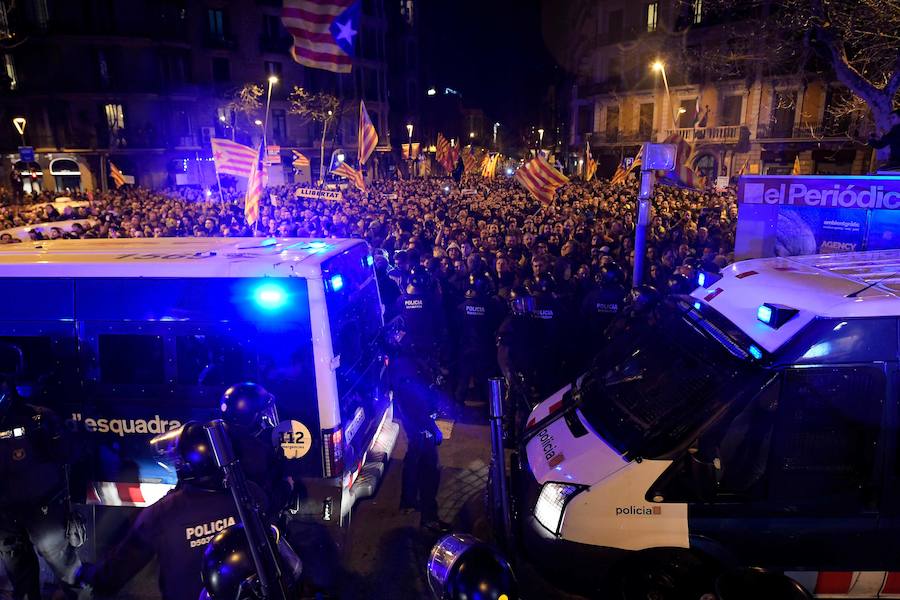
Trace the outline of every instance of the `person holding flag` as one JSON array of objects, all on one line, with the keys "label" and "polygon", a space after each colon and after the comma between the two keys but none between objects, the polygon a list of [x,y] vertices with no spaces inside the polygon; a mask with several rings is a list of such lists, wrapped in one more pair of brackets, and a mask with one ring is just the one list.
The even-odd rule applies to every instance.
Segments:
[{"label": "person holding flag", "polygon": [[267,174],[265,156],[265,146],[261,142],[256,160],[251,166],[245,197],[244,209],[245,219],[250,226],[254,227],[258,224],[260,209],[259,207],[263,189],[266,185]]}]

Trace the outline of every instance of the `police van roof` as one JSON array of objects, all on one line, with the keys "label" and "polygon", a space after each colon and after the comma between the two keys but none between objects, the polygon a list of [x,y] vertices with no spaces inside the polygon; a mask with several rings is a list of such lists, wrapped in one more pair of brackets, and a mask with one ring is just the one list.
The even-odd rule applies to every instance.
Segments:
[{"label": "police van roof", "polygon": [[[900,250],[878,251],[746,260],[729,266],[723,271],[721,280],[695,290],[692,294],[693,298],[715,309],[768,351],[774,352],[816,317],[841,318],[900,316]],[[800,311],[780,327],[771,327],[758,319],[758,308],[765,303],[786,306]]]},{"label": "police van roof", "polygon": [[0,277],[287,277],[320,278],[322,262],[364,242],[358,239],[254,238],[158,238],[143,239],[59,240],[0,245]]}]

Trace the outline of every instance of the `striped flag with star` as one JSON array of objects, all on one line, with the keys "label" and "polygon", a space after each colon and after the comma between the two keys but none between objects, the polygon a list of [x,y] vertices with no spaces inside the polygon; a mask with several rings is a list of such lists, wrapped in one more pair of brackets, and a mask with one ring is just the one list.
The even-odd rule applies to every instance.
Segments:
[{"label": "striped flag with star", "polygon": [[254,163],[257,158],[257,151],[247,146],[225,139],[211,138],[212,152],[216,170],[220,174],[226,174],[241,177],[249,177]]},{"label": "striped flag with star", "polygon": [[590,146],[589,142],[586,142],[585,155],[585,163],[584,180],[589,181],[593,178],[596,172],[597,168],[597,163],[592,157]]},{"label": "striped flag with star", "polygon": [[252,227],[259,219],[259,205],[263,189],[266,184],[266,173],[265,148],[261,143],[257,158],[251,166],[247,187],[244,206],[245,219]]},{"label": "striped flag with star", "polygon": [[558,188],[569,181],[567,177],[555,168],[544,158],[539,156],[525,164],[516,171],[515,178],[542,203],[547,204],[552,203]]},{"label": "striped flag with star", "polygon": [[116,188],[120,188],[126,183],[124,175],[119,168],[114,165],[110,160],[109,165],[110,176],[112,179]]},{"label": "striped flag with star", "polygon": [[664,144],[674,144],[676,148],[675,166],[671,171],[663,172],[659,179],[659,183],[683,188],[694,189],[700,189],[694,171],[688,166],[692,151],[691,145],[679,134],[672,134],[664,140]]},{"label": "striped flag with star", "polygon": [[311,166],[310,165],[310,159],[300,152],[296,150],[292,150],[294,157],[292,164],[297,169]]},{"label": "striped flag with star", "polygon": [[345,162],[341,162],[332,172],[334,174],[345,178],[357,188],[361,191],[365,191],[365,184],[362,171],[353,168]]},{"label": "striped flag with star", "polygon": [[358,140],[358,165],[361,167],[375,150],[378,142],[378,135],[365,107],[363,100],[360,100],[360,110]]},{"label": "striped flag with star", "polygon": [[295,61],[307,67],[339,73],[347,73],[351,72],[355,40],[359,32],[360,6],[359,0],[283,0],[282,21],[285,28],[293,37],[294,43],[291,49],[291,54]]},{"label": "striped flag with star", "polygon": [[610,181],[611,185],[617,185],[625,183],[627,175],[627,172],[624,165],[624,161],[620,162],[617,168]]}]

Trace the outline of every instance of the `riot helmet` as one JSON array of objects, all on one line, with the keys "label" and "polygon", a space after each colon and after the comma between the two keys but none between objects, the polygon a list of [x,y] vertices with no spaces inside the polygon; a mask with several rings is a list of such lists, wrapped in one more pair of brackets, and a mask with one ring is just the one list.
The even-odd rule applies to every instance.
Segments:
[{"label": "riot helmet", "polygon": [[521,317],[531,315],[534,309],[534,299],[528,291],[528,290],[520,286],[512,288],[509,294],[509,302],[510,310],[513,315]]},{"label": "riot helmet", "polygon": [[608,286],[621,285],[625,282],[625,273],[623,270],[617,263],[610,261],[601,267],[598,277],[597,283]]},{"label": "riot helmet", "polygon": [[660,297],[658,290],[650,285],[644,284],[632,289],[629,296],[630,303],[629,307],[632,314],[637,315],[648,313],[658,304]]},{"label": "riot helmet", "polygon": [[216,490],[224,487],[221,471],[216,461],[206,429],[202,423],[195,421],[189,421],[180,427],[158,435],[150,440],[150,444],[159,455],[175,465],[179,481],[187,482],[205,489]]},{"label": "riot helmet", "polygon": [[474,272],[469,275],[467,288],[465,294],[465,299],[483,298],[489,295],[492,290],[491,280],[487,274]]},{"label": "riot helmet", "polygon": [[432,278],[427,269],[421,265],[417,265],[411,269],[406,289],[406,293],[410,295],[422,295],[427,293],[431,290]]},{"label": "riot helmet", "polygon": [[544,294],[555,292],[556,286],[555,279],[551,273],[547,272],[543,272],[535,275],[535,277],[526,283],[526,288],[531,295]]},{"label": "riot helmet", "polygon": [[692,290],[694,286],[689,278],[683,274],[679,273],[674,273],[669,278],[667,283],[668,285],[668,290],[670,294],[679,295],[689,294]]},{"label": "riot helmet", "polygon": [[223,419],[230,425],[253,431],[274,428],[278,422],[278,416],[275,401],[275,397],[262,386],[253,382],[243,382],[231,386],[224,393],[221,399],[220,408]]}]

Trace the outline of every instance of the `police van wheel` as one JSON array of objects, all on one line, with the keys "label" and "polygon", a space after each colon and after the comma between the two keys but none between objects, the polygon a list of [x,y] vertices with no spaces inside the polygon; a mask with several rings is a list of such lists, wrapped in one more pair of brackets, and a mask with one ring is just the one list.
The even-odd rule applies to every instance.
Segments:
[{"label": "police van wheel", "polygon": [[699,557],[687,552],[661,552],[637,556],[627,560],[616,569],[612,584],[615,593],[611,597],[623,600],[695,600],[713,591],[715,572],[707,562]]}]

